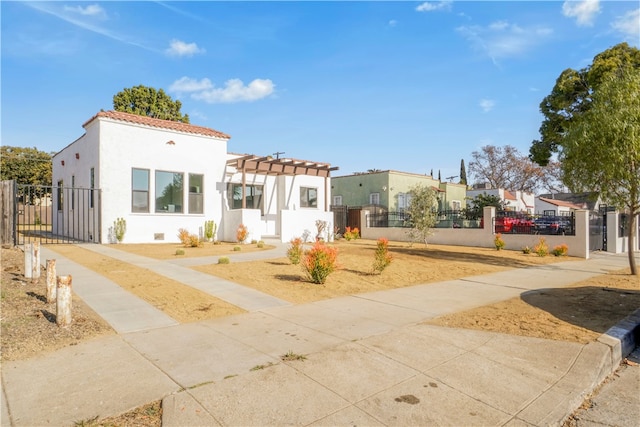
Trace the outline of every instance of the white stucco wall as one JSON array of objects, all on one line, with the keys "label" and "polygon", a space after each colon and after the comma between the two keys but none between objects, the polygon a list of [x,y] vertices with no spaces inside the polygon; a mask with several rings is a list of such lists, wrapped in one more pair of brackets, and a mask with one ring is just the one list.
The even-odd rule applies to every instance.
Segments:
[{"label": "white stucco wall", "polygon": [[[62,177],[66,185],[70,185],[70,176],[76,173],[76,186],[88,185],[89,168],[96,167],[96,188],[101,188],[101,206],[102,212],[100,238],[101,243],[111,243],[110,229],[117,218],[122,217],[127,221],[127,231],[124,238],[125,243],[168,242],[178,242],[178,229],[183,228],[197,235],[206,220],[215,220],[219,225],[222,217],[223,187],[217,184],[223,182],[227,150],[226,140],[210,137],[150,127],[99,117],[87,125],[85,135],[64,149],[55,157],[54,170],[54,183]],[[156,171],[178,172],[184,174],[183,213],[155,213],[155,175]],[[131,202],[132,168],[149,169],[149,213],[132,213]],[[189,173],[204,175],[203,181],[203,214],[188,214],[188,179]],[[79,159],[75,159],[75,153],[79,153]],[[66,165],[61,166],[62,159]]]},{"label": "white stucco wall", "polygon": [[[548,235],[504,234],[503,238],[506,244],[505,249],[518,251],[527,245],[531,248],[539,241],[540,237],[544,237],[550,251],[556,246],[562,244],[568,244],[568,255],[583,258],[589,258],[589,216],[587,210],[577,210],[575,216],[576,236]],[[490,225],[480,229],[471,229],[457,228],[445,229],[439,228],[433,229],[434,233],[428,239],[428,243],[459,246],[484,247],[493,248],[495,235]],[[367,227],[366,217],[370,211],[362,210],[361,215],[361,222],[362,226],[361,237],[367,239],[376,239],[383,237],[393,241],[411,241],[407,234],[407,228],[391,228]],[[493,224],[492,219],[495,215],[495,207],[484,207],[484,224]]]}]

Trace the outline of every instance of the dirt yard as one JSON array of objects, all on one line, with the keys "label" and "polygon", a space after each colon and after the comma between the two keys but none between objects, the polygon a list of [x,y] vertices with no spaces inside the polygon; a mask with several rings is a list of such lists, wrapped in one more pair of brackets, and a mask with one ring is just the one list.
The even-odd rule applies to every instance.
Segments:
[{"label": "dirt yard", "polygon": [[[294,303],[302,303],[358,293],[447,280],[505,270],[558,262],[573,262],[575,258],[549,256],[545,257],[513,251],[433,245],[427,246],[390,242],[393,263],[380,274],[372,274],[372,267],[375,242],[363,240],[350,241],[337,241],[339,270],[332,274],[323,286],[307,282],[300,266],[291,264],[286,257],[257,261],[222,264],[205,263],[195,269],[257,289]],[[584,343],[593,340],[640,306],[640,279],[624,270],[573,284],[567,288],[527,293],[518,298],[431,320],[433,324]],[[78,298],[74,297],[73,324],[67,328],[58,328],[55,323],[55,304],[46,304],[46,281],[44,270],[36,283],[24,279],[24,253],[18,249],[2,249],[2,361],[25,359],[114,332],[104,321]],[[107,277],[183,323],[243,312],[240,308],[149,271],[72,245],[57,245],[49,248]],[[228,256],[232,259],[234,254],[270,249],[244,244],[238,252],[233,244],[207,245],[201,248],[185,248],[185,255],[176,255],[177,245],[123,245],[113,248],[158,259],[181,257]],[[84,425],[117,425],[144,426],[159,425],[161,414],[159,401],[120,416],[100,421],[87,420]]]}]

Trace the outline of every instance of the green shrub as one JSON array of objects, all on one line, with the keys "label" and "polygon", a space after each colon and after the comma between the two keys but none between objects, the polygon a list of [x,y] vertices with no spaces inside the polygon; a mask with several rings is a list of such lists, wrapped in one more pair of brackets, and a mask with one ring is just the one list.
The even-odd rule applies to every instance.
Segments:
[{"label": "green shrub", "polygon": [[374,273],[381,273],[386,267],[390,265],[392,261],[392,257],[388,250],[388,239],[384,238],[378,238],[377,243],[373,266]]},{"label": "green shrub", "polygon": [[242,248],[239,246],[234,246],[233,249],[233,251],[241,251]]},{"label": "green shrub", "polygon": [[327,276],[337,269],[337,248],[328,246],[318,240],[311,249],[305,252],[302,267],[311,283],[322,284],[326,283]]},{"label": "green shrub", "polygon": [[538,243],[534,246],[533,250],[538,256],[543,257],[547,256],[549,253],[549,249],[547,244],[545,238],[541,237]]},{"label": "green shrub", "polygon": [[265,244],[264,241],[260,240],[262,241],[258,241],[257,243],[257,247],[260,248],[264,248]]},{"label": "green shrub", "polygon": [[126,220],[123,218],[118,218],[114,221],[114,225],[113,228],[115,237],[118,242],[122,242],[123,239],[126,232]]},{"label": "green shrub", "polygon": [[185,253],[186,252],[182,249],[178,249],[175,251],[175,255],[179,256],[180,255],[184,255]]},{"label": "green shrub", "polygon": [[506,246],[506,244],[502,237],[501,233],[497,233],[494,239],[494,243],[496,250],[500,251],[501,250]]},{"label": "green shrub", "polygon": [[348,241],[353,240],[360,238],[359,228],[355,227],[353,229],[350,227],[346,227],[345,230],[343,237]]},{"label": "green shrub", "polygon": [[530,247],[528,246],[524,246],[522,249],[523,254],[530,254],[532,251]]},{"label": "green shrub", "polygon": [[295,265],[299,264],[302,258],[304,252],[303,247],[303,242],[301,238],[293,238],[290,242],[290,246],[287,251],[287,256],[290,262]]},{"label": "green shrub", "polygon": [[553,248],[552,253],[555,256],[566,256],[568,252],[568,245],[564,244],[560,244],[562,245],[558,245]]},{"label": "green shrub", "polygon": [[227,257],[219,257],[218,260],[218,264],[230,264],[230,259]]},{"label": "green shrub", "polygon": [[217,227],[216,223],[212,220],[206,220],[204,224],[204,236],[207,241],[211,241],[216,233]]}]

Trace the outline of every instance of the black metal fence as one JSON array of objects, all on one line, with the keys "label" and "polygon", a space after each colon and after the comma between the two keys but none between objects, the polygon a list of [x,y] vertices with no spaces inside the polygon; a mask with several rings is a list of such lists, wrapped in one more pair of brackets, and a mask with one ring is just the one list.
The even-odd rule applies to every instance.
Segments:
[{"label": "black metal fence", "polygon": [[[446,211],[440,211],[436,213],[436,221],[435,228],[482,228],[481,219],[469,215],[463,211],[459,210],[448,210]],[[386,227],[411,228],[410,218],[407,212],[401,211],[397,212],[382,212],[375,214],[371,214],[367,215],[367,222],[370,227]]]},{"label": "black metal fence", "polygon": [[[571,213],[564,215],[541,215],[525,214],[508,211],[498,211],[492,221],[492,227],[496,233],[519,234],[575,235],[575,216]],[[461,210],[455,211],[449,210],[436,213],[436,221],[435,228],[484,228],[484,222],[482,218],[476,215],[471,215],[466,211]],[[368,227],[392,227],[407,228],[411,227],[409,215],[405,212],[383,212],[375,214],[368,214],[367,219]]]},{"label": "black metal fence", "polygon": [[565,235],[575,235],[575,216],[573,212],[568,213],[565,215],[548,215],[526,214],[509,211],[501,211],[496,213],[496,217],[493,220],[494,233],[518,234]]},{"label": "black metal fence", "polygon": [[14,208],[14,245],[20,245],[35,241],[45,244],[89,242],[100,243],[100,190],[94,189],[63,187],[26,185],[17,184],[15,188]]}]

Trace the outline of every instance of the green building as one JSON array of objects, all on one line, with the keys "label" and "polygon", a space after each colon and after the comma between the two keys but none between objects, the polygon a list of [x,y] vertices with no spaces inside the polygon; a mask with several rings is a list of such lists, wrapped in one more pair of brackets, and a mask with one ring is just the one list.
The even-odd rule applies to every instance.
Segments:
[{"label": "green building", "polygon": [[411,199],[409,189],[414,186],[419,185],[431,187],[438,192],[438,211],[459,210],[466,207],[466,185],[445,182],[441,182],[431,176],[388,170],[335,177],[331,177],[331,205],[336,206],[366,206],[375,205],[381,207],[390,212],[400,212],[408,207]]}]

